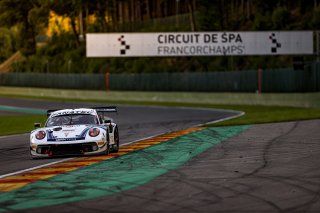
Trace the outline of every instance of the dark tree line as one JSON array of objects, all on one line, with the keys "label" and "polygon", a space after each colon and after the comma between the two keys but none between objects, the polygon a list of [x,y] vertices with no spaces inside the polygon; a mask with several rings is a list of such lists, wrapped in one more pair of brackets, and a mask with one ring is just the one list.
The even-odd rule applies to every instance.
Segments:
[{"label": "dark tree line", "polygon": [[[174,16],[181,14],[189,14],[188,28],[190,31],[231,30],[302,30],[310,29],[315,30],[320,29],[320,12],[318,0],[303,1],[299,0],[199,0],[0,0],[0,27],[5,27],[9,28],[15,26],[19,33],[18,34],[17,48],[21,50],[25,55],[31,55],[35,53],[36,49],[36,42],[35,37],[43,31],[47,26],[48,22],[49,12],[52,11],[59,15],[70,18],[70,23],[74,40],[79,48],[82,33],[91,32],[110,32],[122,30],[118,27],[122,24],[130,24],[134,27],[134,23]],[[94,14],[96,17],[96,22],[91,27],[87,17]],[[140,31],[137,28],[132,30]],[[80,28],[78,23],[82,23]]]}]

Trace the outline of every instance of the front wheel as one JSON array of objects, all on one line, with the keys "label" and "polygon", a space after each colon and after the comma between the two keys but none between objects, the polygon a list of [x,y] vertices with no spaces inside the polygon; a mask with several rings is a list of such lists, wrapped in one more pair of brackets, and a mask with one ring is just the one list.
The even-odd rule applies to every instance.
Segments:
[{"label": "front wheel", "polygon": [[109,144],[105,145],[107,146],[105,151],[104,152],[105,155],[109,155],[110,151],[110,145]]}]

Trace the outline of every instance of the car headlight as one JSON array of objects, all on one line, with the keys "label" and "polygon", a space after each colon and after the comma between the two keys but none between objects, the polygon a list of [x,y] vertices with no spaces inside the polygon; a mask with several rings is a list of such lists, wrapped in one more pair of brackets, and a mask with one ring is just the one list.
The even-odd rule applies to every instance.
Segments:
[{"label": "car headlight", "polygon": [[46,135],[45,131],[38,131],[35,135],[36,139],[41,140],[45,138],[46,136]]},{"label": "car headlight", "polygon": [[31,149],[35,151],[37,147],[37,145],[33,143],[30,144]]},{"label": "car headlight", "polygon": [[92,128],[91,130],[90,128],[89,134],[91,137],[95,137],[99,135],[100,134],[100,130],[97,128]]}]

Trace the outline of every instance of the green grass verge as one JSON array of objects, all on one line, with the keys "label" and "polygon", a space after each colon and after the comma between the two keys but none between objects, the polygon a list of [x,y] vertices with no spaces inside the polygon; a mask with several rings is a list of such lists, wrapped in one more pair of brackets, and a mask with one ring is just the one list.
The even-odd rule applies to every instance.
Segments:
[{"label": "green grass verge", "polygon": [[268,123],[281,122],[301,120],[320,119],[320,108],[313,108],[295,107],[273,106],[263,106],[241,105],[230,105],[194,104],[184,103],[186,104],[169,103],[165,103],[161,106],[175,106],[194,107],[209,108],[220,109],[233,110],[245,112],[245,115],[240,117],[222,122],[206,125],[211,127],[218,126],[244,125],[249,124],[255,124]]},{"label": "green grass verge", "polygon": [[[0,87],[0,96],[22,98],[49,100],[73,102],[89,102],[102,103],[107,105],[114,104],[166,106],[179,107],[177,106],[228,109],[246,112],[245,116],[223,122],[209,125],[210,126],[219,126],[266,123],[312,119],[320,119],[320,93],[297,93],[275,94],[235,93],[215,93],[177,92],[150,92],[128,91],[93,91],[77,90],[55,89],[39,88],[17,87]],[[46,116],[25,115],[27,116],[0,116],[0,135],[5,135],[29,132],[33,129],[33,123],[38,122],[45,122]]]},{"label": "green grass verge", "polygon": [[[234,119],[214,124],[206,125],[209,126],[223,126],[238,125],[251,124],[268,123],[290,121],[300,120],[315,119],[320,119],[320,108],[302,108],[294,107],[272,106],[227,105],[198,104],[184,103],[174,103],[164,102],[160,103],[150,102],[127,102],[123,101],[121,102],[112,102],[107,104],[120,104],[143,105],[171,106],[174,107],[182,106],[187,107],[195,107],[223,109],[228,109],[246,112],[244,116]],[[36,122],[41,122],[43,125],[46,119],[46,115],[41,116],[37,115],[26,115],[22,116],[0,116],[0,135],[6,135],[30,132],[33,128],[33,124]]]},{"label": "green grass verge", "polygon": [[43,124],[44,124],[46,120],[46,116],[44,114],[43,116],[39,115],[22,115],[20,116],[0,116],[0,136],[16,134],[22,133],[26,133],[32,131],[34,128],[34,123],[39,122]]},{"label": "green grass verge", "polygon": [[268,123],[281,122],[301,120],[318,119],[320,118],[320,108],[308,108],[310,109],[304,108],[289,107],[267,106],[221,106],[221,108],[226,109],[231,109],[245,112],[245,115],[238,118],[214,124],[208,125],[209,126],[225,126],[234,125],[255,124]]}]

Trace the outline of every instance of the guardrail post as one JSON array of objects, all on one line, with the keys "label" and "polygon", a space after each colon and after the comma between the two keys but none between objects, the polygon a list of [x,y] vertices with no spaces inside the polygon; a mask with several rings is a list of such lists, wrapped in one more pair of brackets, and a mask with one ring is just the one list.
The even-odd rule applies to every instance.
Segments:
[{"label": "guardrail post", "polygon": [[259,64],[258,71],[258,93],[261,94],[262,90],[262,80],[261,82],[262,78],[261,73],[262,75],[260,66]]},{"label": "guardrail post", "polygon": [[111,73],[107,72],[105,74],[105,82],[106,90],[109,91],[110,89],[110,74]]}]

